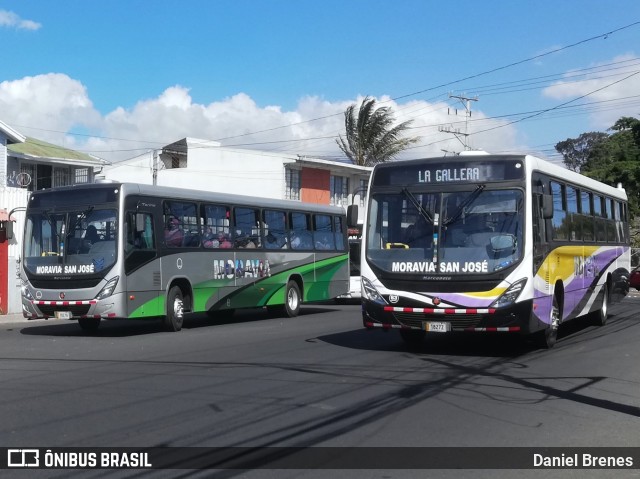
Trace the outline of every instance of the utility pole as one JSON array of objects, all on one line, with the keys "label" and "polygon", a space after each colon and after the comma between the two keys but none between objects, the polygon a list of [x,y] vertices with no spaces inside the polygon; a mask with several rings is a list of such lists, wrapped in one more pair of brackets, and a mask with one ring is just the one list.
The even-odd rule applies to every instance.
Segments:
[{"label": "utility pole", "polygon": [[152,183],[153,185],[157,185],[158,162],[158,150],[154,148],[153,152],[152,161]]},{"label": "utility pole", "polygon": [[[471,148],[467,145],[466,139],[469,135],[468,130],[468,122],[471,115],[471,101],[478,101],[478,97],[468,97],[449,94],[449,98],[454,98],[461,101],[465,109],[465,125],[464,132],[460,131],[460,128],[454,130],[452,126],[444,127],[439,127],[439,131],[441,132],[453,134],[462,144],[465,150],[470,150]],[[456,117],[458,114],[458,109],[454,110]],[[447,113],[451,114],[450,108]],[[464,141],[460,138],[464,138]]]}]

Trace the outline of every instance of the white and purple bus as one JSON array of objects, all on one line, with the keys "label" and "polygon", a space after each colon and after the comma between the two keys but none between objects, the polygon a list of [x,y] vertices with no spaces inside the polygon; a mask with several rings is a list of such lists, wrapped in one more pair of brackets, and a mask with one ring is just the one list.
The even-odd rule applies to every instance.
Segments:
[{"label": "white and purple bus", "polygon": [[388,162],[376,165],[371,176],[363,230],[361,266],[363,323],[366,328],[398,329],[404,341],[416,345],[428,334],[457,332],[535,334],[545,348],[554,346],[560,323],[579,317],[589,317],[600,325],[606,324],[609,301],[619,300],[627,294],[630,263],[627,196],[622,188],[607,185],[544,160],[528,155],[463,155],[459,156]]}]

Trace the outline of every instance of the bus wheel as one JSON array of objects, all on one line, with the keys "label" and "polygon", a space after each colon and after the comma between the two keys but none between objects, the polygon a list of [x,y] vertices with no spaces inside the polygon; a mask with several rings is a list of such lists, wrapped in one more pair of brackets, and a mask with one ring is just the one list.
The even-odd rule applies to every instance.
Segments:
[{"label": "bus wheel", "polygon": [[183,297],[181,289],[177,286],[173,286],[169,291],[167,299],[167,311],[164,320],[164,326],[167,331],[176,332],[181,330],[183,322]]},{"label": "bus wheel", "polygon": [[606,283],[603,285],[602,292],[603,296],[602,299],[602,303],[600,309],[592,313],[592,317],[595,325],[599,326],[603,326],[607,323],[608,315],[609,291],[608,286]]},{"label": "bus wheel", "polygon": [[413,349],[419,348],[422,344],[426,335],[426,331],[404,329],[400,329],[400,335],[406,345]]},{"label": "bus wheel", "polygon": [[296,317],[299,313],[300,308],[301,298],[300,290],[298,284],[294,281],[289,281],[286,286],[285,298],[284,311],[287,317]]},{"label": "bus wheel", "polygon": [[85,331],[93,331],[97,330],[99,326],[101,321],[100,318],[81,318],[77,321],[81,329]]},{"label": "bus wheel", "polygon": [[552,301],[552,307],[550,317],[550,323],[548,327],[541,332],[540,345],[546,349],[551,349],[555,344],[557,340],[557,335],[561,317],[561,312],[557,295],[555,292]]}]

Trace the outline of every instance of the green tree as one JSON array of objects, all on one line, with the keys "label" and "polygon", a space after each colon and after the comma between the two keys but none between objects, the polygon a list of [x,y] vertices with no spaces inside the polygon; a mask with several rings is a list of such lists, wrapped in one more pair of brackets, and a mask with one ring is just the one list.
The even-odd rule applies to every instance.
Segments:
[{"label": "green tree", "polygon": [[356,165],[365,166],[372,166],[377,163],[391,160],[402,151],[419,141],[419,137],[403,138],[402,134],[408,129],[412,121],[406,121],[393,127],[395,121],[390,107],[382,107],[376,108],[376,100],[366,96],[356,113],[356,104],[350,105],[345,112],[345,137],[340,136],[336,142],[345,155]]},{"label": "green tree", "polygon": [[564,163],[567,168],[573,171],[580,172],[589,159],[589,156],[595,147],[607,139],[608,135],[602,132],[589,132],[581,134],[578,138],[574,139],[570,138],[556,144],[554,149],[562,154]]},{"label": "green tree", "polygon": [[581,135],[578,139],[568,139],[556,145],[556,150],[562,154],[568,167],[577,166],[579,172],[593,178],[610,185],[615,186],[619,183],[625,188],[629,202],[630,224],[632,243],[635,247],[640,246],[640,120],[632,117],[621,117],[608,131],[613,133],[589,133]]},{"label": "green tree", "polygon": [[629,117],[622,117],[608,130],[614,132],[606,137],[603,141],[595,144],[588,154],[588,159],[582,166],[580,172],[590,177],[614,186],[620,183],[625,189],[629,198],[630,211],[634,217],[640,213],[640,120]]}]

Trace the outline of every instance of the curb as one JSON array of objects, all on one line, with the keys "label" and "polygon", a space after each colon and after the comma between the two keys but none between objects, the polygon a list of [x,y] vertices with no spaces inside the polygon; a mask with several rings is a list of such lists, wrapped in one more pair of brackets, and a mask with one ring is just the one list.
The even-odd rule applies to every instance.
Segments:
[{"label": "curb", "polygon": [[0,315],[0,324],[11,323],[18,323],[34,321],[41,321],[39,320],[34,320],[26,318],[20,313],[13,313],[15,314]]}]

